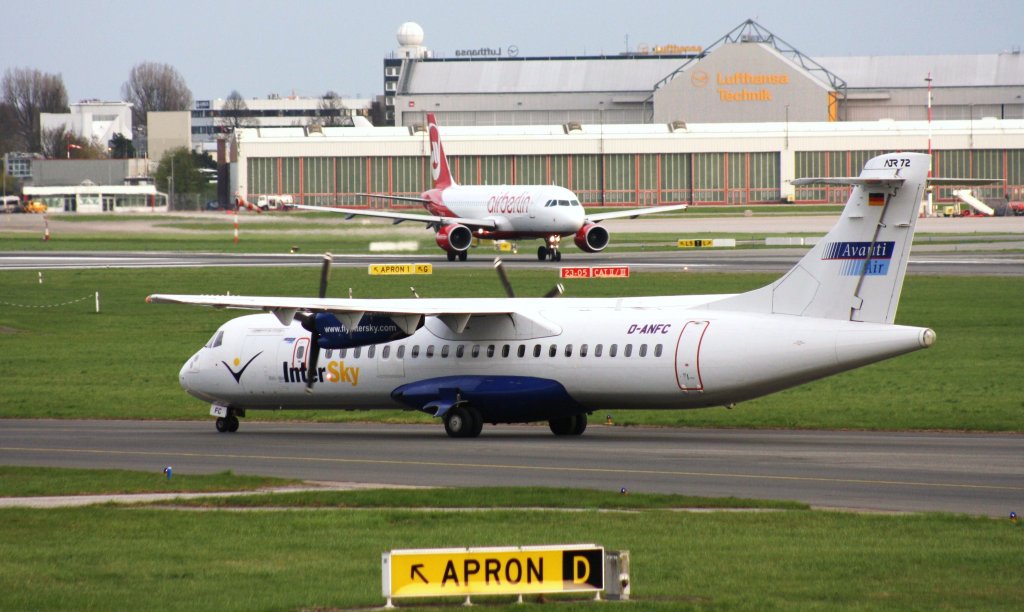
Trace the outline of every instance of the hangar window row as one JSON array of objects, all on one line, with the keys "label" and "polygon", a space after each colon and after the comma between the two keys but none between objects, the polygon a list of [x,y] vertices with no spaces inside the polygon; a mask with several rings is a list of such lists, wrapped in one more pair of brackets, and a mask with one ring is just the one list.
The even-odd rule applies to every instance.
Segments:
[{"label": "hangar window row", "polygon": [[[615,205],[646,206],[681,203],[742,205],[776,203],[781,199],[780,155],[776,152],[752,152],[744,153],[665,153],[655,154],[454,156],[449,159],[455,179],[462,184],[556,184],[574,191],[585,206]],[[247,181],[250,196],[292,194],[296,202],[314,205],[367,205],[362,193],[415,196],[430,188],[430,176],[426,157],[377,157],[320,157],[248,158]],[[1007,150],[946,150],[933,152],[933,175],[1005,179],[1005,184],[975,189],[979,197],[1024,199],[1024,149]],[[816,151],[795,153],[795,177],[857,175],[866,160],[885,151]],[[843,203],[848,195],[849,187],[811,187],[798,187],[795,201],[803,203]],[[952,200],[951,188],[942,188],[936,197],[940,200]],[[380,200],[369,205],[387,207],[392,204]]]}]

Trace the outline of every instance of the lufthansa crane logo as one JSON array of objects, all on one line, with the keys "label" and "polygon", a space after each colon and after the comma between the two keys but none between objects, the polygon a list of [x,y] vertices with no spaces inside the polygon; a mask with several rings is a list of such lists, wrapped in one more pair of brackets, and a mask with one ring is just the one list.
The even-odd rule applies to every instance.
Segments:
[{"label": "lufthansa crane logo", "polygon": [[704,71],[699,69],[695,69],[691,75],[691,82],[693,86],[698,87],[704,87],[708,85],[709,81],[709,75]]}]

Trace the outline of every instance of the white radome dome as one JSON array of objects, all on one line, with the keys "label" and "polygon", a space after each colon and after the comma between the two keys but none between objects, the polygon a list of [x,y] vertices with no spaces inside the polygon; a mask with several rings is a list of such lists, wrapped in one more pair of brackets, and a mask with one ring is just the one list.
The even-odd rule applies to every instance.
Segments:
[{"label": "white radome dome", "polygon": [[422,27],[418,24],[414,22],[404,22],[399,28],[396,34],[399,44],[403,46],[420,46],[424,38],[424,33]]}]

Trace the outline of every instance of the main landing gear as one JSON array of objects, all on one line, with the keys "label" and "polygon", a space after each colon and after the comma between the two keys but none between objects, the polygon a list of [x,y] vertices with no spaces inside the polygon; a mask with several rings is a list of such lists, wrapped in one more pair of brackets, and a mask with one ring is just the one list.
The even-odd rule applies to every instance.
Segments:
[{"label": "main landing gear", "polygon": [[239,416],[244,416],[244,412],[237,411],[234,409],[228,409],[226,416],[218,417],[215,421],[216,430],[221,433],[233,433],[237,431],[239,427]]},{"label": "main landing gear", "polygon": [[447,260],[450,262],[454,262],[457,259],[462,262],[467,261],[468,255],[468,251],[446,251]]},{"label": "main landing gear", "polygon": [[449,410],[449,411],[444,417],[445,432],[451,437],[456,438],[471,438],[479,436],[482,430],[483,420],[479,411],[474,408],[467,406],[457,406]]},{"label": "main landing gear", "polygon": [[583,434],[587,426],[587,414],[580,414],[571,416],[557,418],[549,420],[549,426],[553,434],[557,436],[579,436]]}]

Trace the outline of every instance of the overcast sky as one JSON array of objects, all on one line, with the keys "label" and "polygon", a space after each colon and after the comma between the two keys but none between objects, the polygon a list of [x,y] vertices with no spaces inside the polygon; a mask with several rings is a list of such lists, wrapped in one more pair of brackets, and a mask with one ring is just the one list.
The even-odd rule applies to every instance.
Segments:
[{"label": "overcast sky", "polygon": [[750,17],[799,50],[813,57],[837,55],[925,55],[999,53],[1024,46],[1024,3],[1019,0],[846,0],[841,2],[792,0],[691,1],[687,0],[545,0],[363,1],[181,0],[142,2],[135,0],[24,0],[5,4],[3,34],[0,38],[0,71],[22,66],[62,75],[71,102],[91,98],[120,100],[120,89],[133,66],[146,60],[170,64],[182,74],[196,99],[225,98],[234,89],[247,98],[283,95],[318,96],[331,89],[345,96],[369,97],[383,93],[382,59],[397,48],[396,32],[403,21],[415,21],[425,30],[424,44],[438,56],[453,56],[458,49],[518,47],[520,56],[616,54],[643,44],[709,45]]}]

